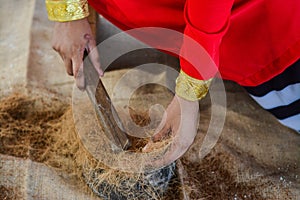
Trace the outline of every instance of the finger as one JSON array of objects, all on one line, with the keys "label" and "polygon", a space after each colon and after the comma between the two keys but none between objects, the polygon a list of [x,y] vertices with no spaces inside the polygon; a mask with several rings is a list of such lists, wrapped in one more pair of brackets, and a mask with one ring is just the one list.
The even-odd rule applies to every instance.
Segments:
[{"label": "finger", "polygon": [[170,145],[164,155],[160,158],[154,161],[151,161],[151,163],[149,163],[149,166],[154,167],[158,167],[165,166],[170,164],[174,161],[180,158],[189,148],[192,144],[197,133],[197,129],[195,125],[192,125],[186,122],[184,122],[180,128],[178,130],[175,136],[173,138],[172,136],[172,141]]},{"label": "finger", "polygon": [[83,62],[79,69],[77,73],[77,76],[75,77],[76,85],[80,90],[85,90],[85,81],[83,69]]},{"label": "finger", "polygon": [[99,77],[102,77],[103,75],[104,74],[102,69],[101,68],[100,62],[99,59],[99,53],[96,47],[96,42],[95,40],[91,38],[88,43],[87,46],[89,54],[89,57],[94,67],[98,73]]},{"label": "finger", "polygon": [[172,142],[170,146],[168,147],[167,151],[162,157],[157,160],[153,161],[150,163],[149,164],[151,167],[158,168],[166,166],[170,164],[178,159],[188,150],[192,143],[193,142],[186,142],[188,141],[183,142],[181,141],[185,138],[175,137]]},{"label": "finger", "polygon": [[165,148],[171,143],[173,139],[171,138],[168,139],[161,142],[157,142],[149,141],[147,144],[142,150],[143,153],[153,152],[163,148]]},{"label": "finger", "polygon": [[58,43],[55,41],[54,42],[54,37],[52,37],[51,43],[52,49],[60,54],[59,47]]},{"label": "finger", "polygon": [[54,45],[53,44],[52,48],[54,51],[59,52],[57,47]]},{"label": "finger", "polygon": [[153,164],[160,165],[167,165],[181,157],[188,149],[192,144],[197,133],[197,129],[195,124],[193,125],[189,124],[187,120],[186,122],[183,122],[181,126],[178,130],[176,134],[173,138],[173,140],[170,146],[165,154],[161,160],[155,161],[158,162]]},{"label": "finger", "polygon": [[77,55],[78,56],[73,57],[72,61],[73,67],[73,72],[75,79],[77,87],[81,90],[84,90],[85,88],[85,82],[83,70],[83,63],[82,59],[83,55],[83,52],[80,51]]},{"label": "finger", "polygon": [[155,141],[159,141],[160,140],[167,134],[168,134],[169,130],[171,126],[168,124],[167,123],[167,112],[165,112],[160,123],[156,129],[154,133],[154,134],[151,139],[155,142]]},{"label": "finger", "polygon": [[64,62],[64,66],[65,64],[66,71],[68,75],[73,76],[74,75],[72,65],[72,60],[70,59],[65,59],[63,60]]},{"label": "finger", "polygon": [[151,152],[152,148],[153,150],[154,143],[151,141],[150,141],[146,144],[147,145],[143,147],[142,152],[144,153]]},{"label": "finger", "polygon": [[152,136],[152,141],[155,142],[165,139],[169,136],[170,136],[170,134],[172,131],[170,125],[165,125],[161,130]]},{"label": "finger", "polygon": [[167,138],[168,135],[169,137],[169,133],[171,129],[170,125],[166,125],[163,121],[163,124],[162,122],[160,123],[164,125],[162,128],[156,129],[160,131],[156,133],[151,137],[151,139],[145,146],[142,150],[144,152],[149,152],[157,147],[156,141],[157,142]]},{"label": "finger", "polygon": [[72,60],[67,58],[66,57],[65,55],[58,51],[59,54],[64,63],[66,71],[68,75],[72,76],[74,75],[73,72],[72,64]]}]

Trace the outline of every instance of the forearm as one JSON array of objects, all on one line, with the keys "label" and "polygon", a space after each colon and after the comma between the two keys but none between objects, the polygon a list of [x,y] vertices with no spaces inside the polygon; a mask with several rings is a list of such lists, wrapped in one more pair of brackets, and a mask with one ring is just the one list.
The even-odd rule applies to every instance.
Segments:
[{"label": "forearm", "polygon": [[177,80],[176,87],[176,91],[177,95],[187,100],[199,100],[206,95],[212,79],[218,71],[219,59],[219,48],[223,37],[229,26],[229,19],[232,5],[234,0],[187,0],[186,2],[184,14],[186,25],[184,32],[185,36],[183,40],[183,44],[181,48],[180,57],[181,72]]},{"label": "forearm", "polygon": [[45,0],[49,20],[53,21],[64,22],[70,21],[77,20],[87,17],[89,14],[88,4],[87,0]]},{"label": "forearm", "polygon": [[[187,0],[185,5],[184,16],[186,24],[184,34],[194,40],[202,46],[210,56],[217,66],[219,65],[219,48],[223,37],[227,31],[229,26],[229,20],[234,0]],[[198,55],[189,49],[190,47],[189,42],[183,41],[182,53],[187,57]],[[200,79],[206,79],[209,77],[203,77],[203,75],[190,73],[190,70],[185,70],[186,65],[188,65],[186,61],[182,60],[180,62],[184,63],[183,70],[188,74],[195,78]],[[201,68],[201,60],[196,64],[200,66],[194,66],[195,69]],[[203,71],[204,75],[207,73]]]}]

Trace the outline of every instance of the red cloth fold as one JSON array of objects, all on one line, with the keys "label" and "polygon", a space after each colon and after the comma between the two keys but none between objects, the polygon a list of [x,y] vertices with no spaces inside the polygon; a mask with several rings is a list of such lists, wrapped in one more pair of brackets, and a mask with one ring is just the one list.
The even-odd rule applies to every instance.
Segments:
[{"label": "red cloth fold", "polygon": [[[161,0],[157,1],[149,0],[89,0],[89,3],[101,14],[121,29],[125,30],[142,27],[163,27],[182,32],[196,41],[205,48],[217,65],[223,79],[232,80],[244,86],[256,86],[274,77],[283,71],[294,62],[300,58],[300,0],[247,0],[201,0]],[[216,70],[209,67],[203,66],[200,55],[198,64],[192,64],[182,57],[180,57],[182,70],[189,75],[198,79],[207,79],[215,75]],[[194,52],[186,45],[184,40],[177,40],[172,42],[167,42],[171,49],[181,47],[181,54],[190,57],[197,56],[196,52]]]}]

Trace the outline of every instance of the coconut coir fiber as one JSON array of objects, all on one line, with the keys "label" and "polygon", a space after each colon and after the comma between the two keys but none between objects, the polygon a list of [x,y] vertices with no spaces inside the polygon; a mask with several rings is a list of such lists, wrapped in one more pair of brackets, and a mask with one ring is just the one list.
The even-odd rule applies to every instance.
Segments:
[{"label": "coconut coir fiber", "polygon": [[[89,158],[92,165],[97,165],[93,159],[87,154],[83,155],[81,146],[76,134],[70,105],[57,99],[46,100],[42,97],[31,97],[18,94],[16,94],[1,99],[0,106],[0,153],[7,155],[29,159],[33,161],[43,163],[48,166],[57,170],[58,173],[65,173],[69,176],[68,181],[78,185],[78,187],[87,187],[82,178],[83,168],[82,157]],[[236,180],[236,174],[232,173],[227,166],[224,165],[226,158],[226,154],[214,151],[199,163],[192,163],[187,159],[183,158],[182,161],[186,174],[184,181],[184,186],[179,185],[178,179],[174,179],[166,195],[165,199],[179,199],[183,197],[180,194],[180,187],[184,187],[188,193],[191,199],[272,199],[271,195],[263,196],[260,191],[265,184],[269,186],[272,183],[259,180],[248,182],[240,182]],[[18,199],[12,188],[7,188],[4,186],[0,186],[0,199]],[[142,113],[137,120],[145,122],[147,118],[141,120]],[[282,189],[282,192],[286,192],[288,198],[288,191]]]}]

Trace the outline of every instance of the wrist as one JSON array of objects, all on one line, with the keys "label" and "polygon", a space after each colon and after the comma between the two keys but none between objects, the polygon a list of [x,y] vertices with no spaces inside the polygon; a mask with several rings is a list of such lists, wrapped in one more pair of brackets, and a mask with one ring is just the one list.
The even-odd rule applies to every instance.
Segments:
[{"label": "wrist", "polygon": [[81,19],[86,18],[89,14],[88,4],[87,0],[46,0],[46,6],[49,20],[53,21],[62,22],[72,21]]},{"label": "wrist", "polygon": [[213,79],[205,80],[199,80],[189,76],[181,70],[176,80],[176,87],[175,89],[176,95],[186,100],[191,101],[196,101],[201,99],[205,97],[209,90],[209,87]]}]

